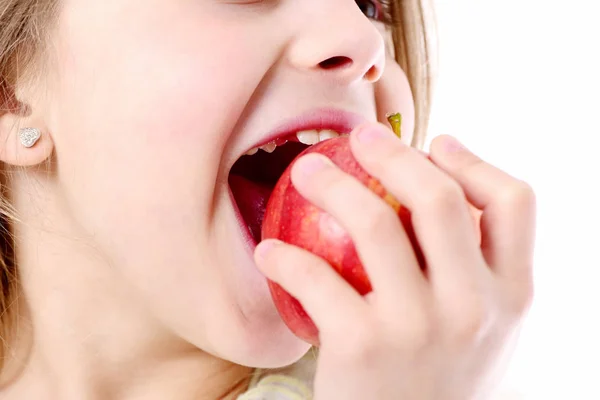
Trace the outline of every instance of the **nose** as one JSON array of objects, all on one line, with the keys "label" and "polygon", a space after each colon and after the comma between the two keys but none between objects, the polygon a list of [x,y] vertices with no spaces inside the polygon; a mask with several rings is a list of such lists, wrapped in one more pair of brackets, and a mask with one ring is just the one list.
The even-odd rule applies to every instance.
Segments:
[{"label": "nose", "polygon": [[288,48],[288,60],[294,67],[304,71],[318,72],[345,85],[361,80],[365,80],[372,83],[379,80],[385,67],[385,45],[383,37],[371,20],[366,17],[353,0],[303,0],[304,7],[313,11],[309,13],[303,13],[306,18],[298,18],[301,22],[294,38]]}]

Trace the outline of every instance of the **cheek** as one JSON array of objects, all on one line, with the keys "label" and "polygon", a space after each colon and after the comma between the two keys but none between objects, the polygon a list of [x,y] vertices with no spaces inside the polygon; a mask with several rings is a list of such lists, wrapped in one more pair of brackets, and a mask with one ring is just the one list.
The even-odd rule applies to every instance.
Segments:
[{"label": "cheek", "polygon": [[[258,47],[253,43],[239,43],[246,36],[227,25],[186,19],[179,15],[172,15],[164,20],[156,16],[146,17],[142,15],[133,22],[111,15],[99,19],[113,21],[110,29],[91,26],[72,25],[69,30],[80,32],[77,36],[64,34],[59,60],[66,60],[61,66],[61,83],[57,124],[52,128],[55,132],[58,163],[68,176],[67,189],[74,209],[90,228],[115,223],[133,238],[140,237],[139,224],[146,226],[148,235],[161,231],[163,236],[198,229],[199,222],[209,214],[217,172],[227,137],[259,80],[260,65],[254,71],[240,66],[248,65]],[[81,24],[79,18],[73,18],[72,24]],[[172,20],[183,21],[174,27]]]}]

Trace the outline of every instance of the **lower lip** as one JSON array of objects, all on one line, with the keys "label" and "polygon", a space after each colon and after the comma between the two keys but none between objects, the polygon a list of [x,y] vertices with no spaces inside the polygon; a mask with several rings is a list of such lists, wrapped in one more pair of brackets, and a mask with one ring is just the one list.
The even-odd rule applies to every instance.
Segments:
[{"label": "lower lip", "polygon": [[230,199],[234,209],[236,219],[239,227],[242,233],[246,246],[252,258],[253,258],[254,253],[257,243],[251,234],[249,229],[244,220],[238,207],[230,187],[228,183],[227,187]]}]

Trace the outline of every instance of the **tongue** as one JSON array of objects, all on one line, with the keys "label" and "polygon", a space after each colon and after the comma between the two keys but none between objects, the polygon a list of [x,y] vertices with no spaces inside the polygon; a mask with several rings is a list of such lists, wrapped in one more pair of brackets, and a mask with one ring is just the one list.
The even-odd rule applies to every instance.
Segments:
[{"label": "tongue", "polygon": [[261,183],[251,181],[239,175],[230,175],[229,182],[233,195],[241,214],[254,240],[258,243],[261,237],[261,228],[267,203],[273,189],[272,185]]}]

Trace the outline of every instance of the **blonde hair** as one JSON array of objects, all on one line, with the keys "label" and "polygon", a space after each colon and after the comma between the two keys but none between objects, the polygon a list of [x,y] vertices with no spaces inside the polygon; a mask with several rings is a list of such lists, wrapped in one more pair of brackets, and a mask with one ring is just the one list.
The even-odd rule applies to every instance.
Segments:
[{"label": "blonde hair", "polygon": [[[46,42],[44,36],[54,16],[58,0],[0,0],[0,114],[14,110],[17,81],[26,82],[28,76],[32,74],[45,49]],[[395,22],[392,28],[396,59],[407,75],[413,93],[415,104],[415,134],[411,145],[419,148],[423,145],[429,117],[432,86],[432,35],[434,26],[433,9],[427,0],[392,0],[391,17]],[[15,220],[6,192],[8,176],[4,168],[0,168],[0,367],[1,370],[10,333],[15,326],[14,318],[16,313],[11,312],[11,306],[15,301],[18,288],[18,274],[14,252],[14,243],[9,222]]]}]

